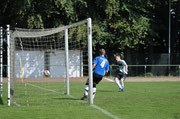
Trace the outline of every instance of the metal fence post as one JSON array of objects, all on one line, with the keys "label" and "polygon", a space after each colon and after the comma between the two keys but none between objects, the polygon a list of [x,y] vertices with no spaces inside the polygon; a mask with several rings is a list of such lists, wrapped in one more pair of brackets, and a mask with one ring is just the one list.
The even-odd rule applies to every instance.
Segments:
[{"label": "metal fence post", "polygon": [[2,97],[3,87],[3,27],[0,27],[0,97]]},{"label": "metal fence post", "polygon": [[180,64],[179,66],[179,78],[180,76]]},{"label": "metal fence post", "polygon": [[146,76],[146,65],[144,66],[145,70],[145,78]]}]

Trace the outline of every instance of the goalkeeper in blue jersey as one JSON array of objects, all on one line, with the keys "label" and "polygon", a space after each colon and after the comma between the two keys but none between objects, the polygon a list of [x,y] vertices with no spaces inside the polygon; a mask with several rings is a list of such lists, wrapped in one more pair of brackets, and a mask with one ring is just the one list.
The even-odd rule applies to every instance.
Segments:
[{"label": "goalkeeper in blue jersey", "polygon": [[122,92],[120,91],[124,92],[124,82],[126,78],[126,76],[128,72],[128,66],[125,61],[121,59],[120,55],[116,55],[116,58],[115,56],[118,66],[119,64],[119,66],[115,74],[115,79],[114,77],[115,82],[119,88],[119,92]]},{"label": "goalkeeper in blue jersey", "polygon": [[[99,51],[99,55],[101,56],[96,57],[93,61],[93,71],[94,69],[93,74],[93,99],[94,99],[96,91],[96,86],[102,79],[104,75],[108,73],[109,69],[109,62],[105,57],[105,51],[104,49],[100,49]],[[84,95],[81,99],[82,100],[86,99],[88,97],[89,85],[89,78],[86,82],[85,86],[85,90]]]}]

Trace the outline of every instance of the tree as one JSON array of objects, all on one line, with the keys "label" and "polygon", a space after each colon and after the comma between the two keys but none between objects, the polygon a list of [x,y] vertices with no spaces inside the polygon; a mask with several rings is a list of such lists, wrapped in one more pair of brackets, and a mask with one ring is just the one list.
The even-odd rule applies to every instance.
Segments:
[{"label": "tree", "polygon": [[[102,47],[108,48],[111,53],[127,51],[143,52],[143,53],[151,51],[153,53],[154,51],[159,52],[167,52],[167,46],[168,18],[168,0],[159,0],[161,1],[153,0],[134,0],[136,1],[130,0],[19,0],[21,1],[13,0],[1,0],[0,9],[0,25],[10,24],[12,27],[33,28],[48,28],[57,27],[65,25],[91,17],[93,22],[93,41],[94,51]],[[178,3],[180,3],[176,0],[173,0]]]}]

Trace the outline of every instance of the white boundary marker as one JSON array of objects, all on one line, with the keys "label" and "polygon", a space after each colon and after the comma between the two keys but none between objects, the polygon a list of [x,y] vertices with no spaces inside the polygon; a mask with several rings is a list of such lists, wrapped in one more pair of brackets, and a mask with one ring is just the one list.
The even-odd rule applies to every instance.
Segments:
[{"label": "white boundary marker", "polygon": [[[106,115],[107,115],[112,118],[115,119],[121,119],[115,115],[114,115],[107,111],[96,105],[93,104],[91,105],[90,106],[100,111]],[[44,88],[33,84],[28,83],[28,85],[30,85],[37,88],[48,91],[58,93],[60,93],[54,90]],[[75,100],[82,103],[87,103],[87,102],[80,100]],[[70,97],[75,98],[75,97],[71,95],[67,95]],[[113,82],[114,81],[110,79],[109,81]],[[108,80],[108,79],[107,78],[107,80]]]},{"label": "white boundary marker", "polygon": [[[102,112],[110,117],[114,119],[120,119],[120,118],[114,115],[109,112],[94,104],[90,105],[90,106]],[[75,100],[82,103],[87,103],[85,101],[79,100]],[[70,95],[69,94],[70,97],[75,98],[74,96]]]},{"label": "white boundary marker", "polygon": [[12,103],[18,107],[22,106],[21,105],[15,102]]},{"label": "white boundary marker", "polygon": [[116,116],[105,110],[96,105],[95,106],[94,104],[90,106],[92,107],[99,110],[105,114],[113,118],[114,119],[120,119],[120,118]]},{"label": "white boundary marker", "polygon": [[[29,85],[33,87],[39,88],[39,89],[52,92],[58,93],[60,93],[54,90],[44,88],[30,83],[26,83]],[[62,93],[61,93],[59,94],[64,94]]]},{"label": "white boundary marker", "polygon": [[106,80],[110,82],[114,82],[114,80],[107,78],[103,78]]}]

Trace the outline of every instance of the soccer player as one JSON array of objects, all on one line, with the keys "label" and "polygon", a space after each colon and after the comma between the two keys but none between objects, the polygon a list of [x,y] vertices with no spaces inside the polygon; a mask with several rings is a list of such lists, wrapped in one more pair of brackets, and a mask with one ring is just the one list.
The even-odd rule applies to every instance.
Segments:
[{"label": "soccer player", "polygon": [[[104,49],[100,49],[99,51],[99,55],[101,56],[96,57],[93,61],[93,99],[94,99],[96,91],[96,86],[102,79],[104,75],[108,73],[109,69],[109,62],[105,57],[105,51]],[[88,97],[89,85],[89,80],[88,78],[85,85],[85,89],[84,96],[80,99],[82,100],[86,99]]]},{"label": "soccer player", "polygon": [[116,72],[114,80],[115,80],[115,82],[119,88],[119,92],[122,92],[120,91],[124,92],[124,82],[126,78],[126,76],[128,72],[128,66],[125,61],[121,59],[120,55],[116,55],[116,58],[115,56],[118,66],[119,64],[119,66]]}]

